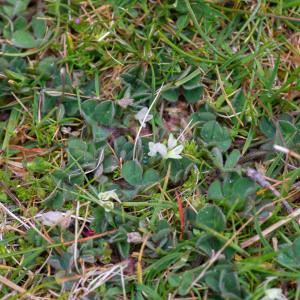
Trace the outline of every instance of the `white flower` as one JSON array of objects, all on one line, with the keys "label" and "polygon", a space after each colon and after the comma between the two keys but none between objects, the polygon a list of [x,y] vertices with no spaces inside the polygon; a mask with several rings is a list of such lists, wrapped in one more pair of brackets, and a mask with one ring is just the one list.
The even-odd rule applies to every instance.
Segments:
[{"label": "white flower", "polygon": [[169,135],[168,142],[168,149],[174,149],[172,148],[176,147],[177,143],[177,141],[174,137],[172,133]]},{"label": "white flower", "polygon": [[64,213],[57,211],[48,211],[50,212],[42,213],[38,214],[36,217],[43,225],[48,226],[54,226],[59,225],[64,228],[70,227],[69,226],[71,222],[71,216],[72,212],[70,211],[66,211],[68,212]]},{"label": "white flower", "polygon": [[261,300],[288,300],[284,294],[283,293],[281,288],[271,288],[264,291],[266,296],[260,299]]},{"label": "white flower", "polygon": [[119,202],[121,202],[117,194],[116,194],[115,190],[111,190],[111,191],[102,192],[98,194],[98,199],[101,201],[106,201],[110,199],[113,199]]},{"label": "white flower", "polygon": [[139,123],[143,126],[141,127],[146,127],[146,124],[145,123],[149,121],[153,118],[153,115],[149,114],[147,114],[149,109],[147,107],[144,107],[135,115],[135,119],[139,121]]},{"label": "white flower", "polygon": [[161,143],[157,143],[149,142],[149,150],[150,150],[148,154],[150,156],[154,156],[158,153],[163,157],[165,157],[166,156],[168,151],[166,146],[165,145]]},{"label": "white flower", "polygon": [[114,206],[114,203],[111,201],[107,201],[111,199],[115,200],[119,202],[121,202],[118,196],[115,191],[116,190],[112,190],[110,191],[102,192],[98,194],[98,201],[99,205],[103,207],[105,210],[109,212],[109,211],[113,210]]},{"label": "white flower", "polygon": [[158,152],[162,157],[164,159],[169,159],[167,158],[176,159],[180,159],[183,157],[179,155],[181,153],[183,149],[183,145],[178,145],[177,147],[177,141],[174,137],[173,134],[170,134],[168,140],[167,146],[161,143],[157,143],[149,142],[149,150],[150,150],[148,154],[150,156],[155,156]]}]

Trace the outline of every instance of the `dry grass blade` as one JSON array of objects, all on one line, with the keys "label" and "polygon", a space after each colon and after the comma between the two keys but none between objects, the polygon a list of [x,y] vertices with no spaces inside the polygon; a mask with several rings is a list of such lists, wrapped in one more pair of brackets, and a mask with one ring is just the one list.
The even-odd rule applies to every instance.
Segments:
[{"label": "dry grass blade", "polygon": [[[288,223],[299,216],[300,214],[300,208],[298,209],[297,209],[290,214],[284,219],[279,221],[262,231],[262,235],[265,237],[267,236],[274,231],[284,225]],[[260,236],[258,235],[255,236],[249,239],[241,244],[241,248],[246,248],[258,241],[260,240]]]},{"label": "dry grass blade", "polygon": [[288,149],[288,148],[278,145],[275,144],[274,147],[275,150],[286,154],[289,156],[293,157],[299,160],[300,160],[300,155],[297,153],[293,151]]},{"label": "dry grass blade", "polygon": [[0,276],[0,282],[5,285],[12,289],[13,290],[21,294],[22,295],[21,299],[23,296],[23,295],[28,299],[36,300],[40,300],[40,298],[30,294],[23,288],[11,281],[5,277],[1,275]]},{"label": "dry grass blade", "polygon": [[143,243],[142,243],[140,251],[138,256],[137,271],[137,279],[139,284],[142,284],[143,282],[143,278],[142,263],[142,259],[145,247],[148,240],[150,236],[151,235],[147,235],[144,239]]}]

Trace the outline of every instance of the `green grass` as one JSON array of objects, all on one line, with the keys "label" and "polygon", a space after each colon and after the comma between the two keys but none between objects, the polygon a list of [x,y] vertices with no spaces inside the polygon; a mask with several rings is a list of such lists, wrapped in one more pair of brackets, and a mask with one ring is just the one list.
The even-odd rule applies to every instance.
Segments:
[{"label": "green grass", "polygon": [[[300,102],[299,60],[300,2],[291,0],[227,1],[188,0],[166,1],[100,0],[77,1],[57,0],[41,1],[4,1],[0,8],[0,165],[0,209],[1,213],[0,268],[1,298],[8,299],[250,299],[300,299],[300,213],[299,204]],[[274,144],[284,147],[287,154],[274,149]],[[278,292],[278,298],[270,297],[272,292]]]}]

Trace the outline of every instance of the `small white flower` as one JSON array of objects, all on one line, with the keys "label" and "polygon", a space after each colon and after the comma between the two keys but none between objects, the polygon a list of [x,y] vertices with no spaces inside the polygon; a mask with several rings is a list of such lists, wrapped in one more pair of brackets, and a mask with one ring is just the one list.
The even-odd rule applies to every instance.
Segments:
[{"label": "small white flower", "polygon": [[169,135],[168,142],[168,149],[172,149],[173,148],[177,145],[177,141],[174,137],[172,133]]},{"label": "small white flower", "polygon": [[100,206],[104,208],[105,210],[105,211],[109,212],[113,210],[114,208],[114,203],[111,201],[103,201],[99,200],[98,202]]},{"label": "small white flower", "polygon": [[105,210],[109,212],[109,211],[113,210],[114,206],[114,204],[112,201],[108,201],[111,199],[115,200],[119,202],[121,202],[118,196],[115,191],[116,190],[112,190],[110,191],[102,192],[98,194],[98,201],[99,205],[103,207]]},{"label": "small white flower", "polygon": [[286,296],[283,293],[281,288],[271,288],[264,291],[266,296],[260,299],[261,300],[288,300]]},{"label": "small white flower", "polygon": [[163,158],[165,158],[165,159],[169,158],[174,159],[180,159],[183,157],[179,155],[182,151],[183,149],[183,145],[180,145],[178,146],[173,149],[169,151],[168,152],[167,156]]},{"label": "small white flower", "polygon": [[146,124],[145,123],[149,121],[153,118],[153,115],[149,114],[147,116],[148,110],[148,108],[147,107],[143,107],[135,116],[135,119],[139,121],[139,123],[143,126],[141,127],[146,127]]},{"label": "small white flower", "polygon": [[106,201],[110,199],[113,199],[119,202],[121,202],[117,194],[116,194],[115,190],[111,190],[111,191],[102,192],[98,194],[98,199],[101,201]]},{"label": "small white flower", "polygon": [[148,154],[150,156],[154,156],[158,153],[163,157],[165,157],[166,156],[168,151],[166,146],[165,145],[161,143],[157,143],[149,142],[149,150],[150,150]]},{"label": "small white flower", "polygon": [[157,143],[149,142],[149,150],[150,150],[148,154],[150,156],[155,156],[158,152],[162,157],[164,159],[169,159],[167,158],[176,159],[180,159],[183,157],[180,154],[184,148],[182,144],[177,146],[177,141],[172,134],[169,135],[167,146],[161,143]]}]

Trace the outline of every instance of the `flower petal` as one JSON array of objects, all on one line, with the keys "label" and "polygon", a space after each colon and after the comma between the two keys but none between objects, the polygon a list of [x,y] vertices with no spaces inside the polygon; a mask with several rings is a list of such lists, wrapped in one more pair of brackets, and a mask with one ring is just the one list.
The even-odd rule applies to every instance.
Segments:
[{"label": "flower petal", "polygon": [[172,153],[179,155],[183,150],[184,146],[183,148],[183,145],[178,145],[178,146],[173,149],[172,148]]},{"label": "flower petal", "polygon": [[174,137],[172,133],[169,135],[168,142],[168,149],[172,149],[177,145],[177,141]]},{"label": "flower petal", "polygon": [[167,155],[167,150],[166,146],[161,143],[157,143],[149,142],[149,150],[150,150],[148,154],[150,156],[154,156],[158,153],[163,157]]},{"label": "flower petal", "polygon": [[284,294],[283,293],[281,288],[270,288],[265,291],[266,296],[260,299],[263,300],[288,300]]},{"label": "flower petal", "polygon": [[102,192],[98,194],[98,197],[99,201],[106,201],[110,199],[113,199],[119,202],[120,202],[120,200],[118,196],[115,191],[116,190],[112,190],[110,191]]},{"label": "flower petal", "polygon": [[164,158],[167,154],[168,153],[167,148],[164,144],[160,143],[157,143],[156,146],[157,152]]},{"label": "flower petal", "polygon": [[156,155],[157,154],[157,150],[155,145],[156,145],[155,143],[151,142],[150,141],[148,145],[149,149],[148,156],[151,156],[152,157]]},{"label": "flower petal", "polygon": [[174,154],[172,151],[168,153],[165,157],[165,159],[169,159],[167,158],[174,159],[180,159],[183,157],[177,154]]},{"label": "flower petal", "polygon": [[104,201],[98,200],[99,205],[103,207],[105,210],[105,211],[109,212],[113,210],[114,208],[114,203],[111,201]]},{"label": "flower petal", "polygon": [[183,149],[183,145],[180,145],[176,147],[168,152],[165,158],[177,159],[181,159],[183,157],[179,155],[182,151]]}]

